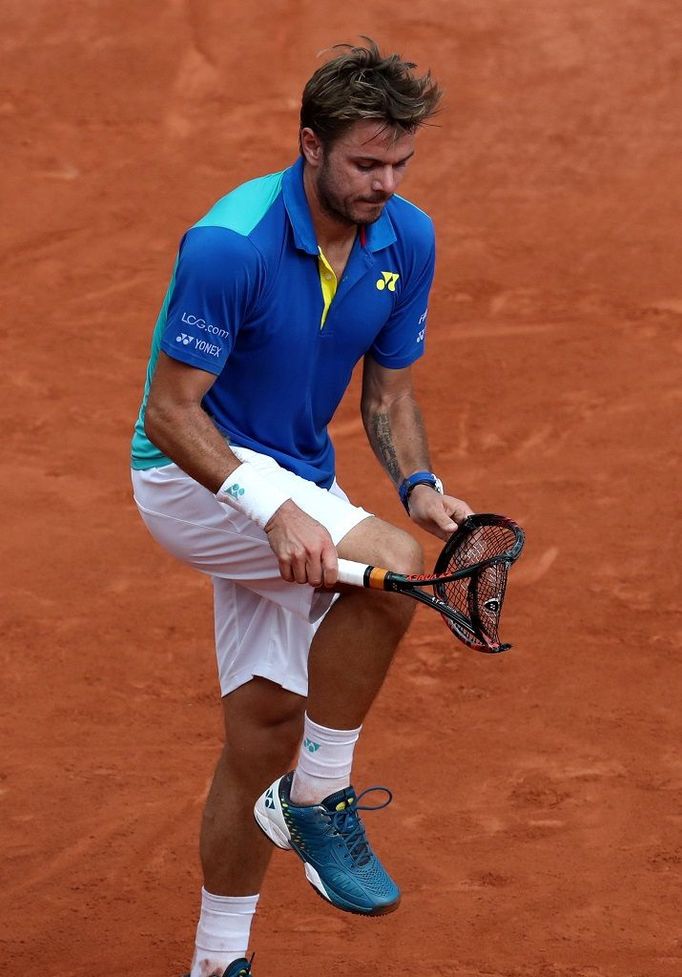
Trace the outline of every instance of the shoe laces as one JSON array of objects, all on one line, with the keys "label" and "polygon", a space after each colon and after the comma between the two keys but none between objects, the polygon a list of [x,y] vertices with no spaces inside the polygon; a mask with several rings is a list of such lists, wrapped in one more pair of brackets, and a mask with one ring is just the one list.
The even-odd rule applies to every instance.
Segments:
[{"label": "shoe laces", "polygon": [[[358,812],[380,810],[386,807],[391,803],[393,795],[388,788],[381,786],[376,786],[365,789],[354,800],[346,801],[344,806],[339,810],[326,812],[334,831],[343,837],[350,855],[355,865],[361,867],[365,865],[371,860],[372,854],[365,833],[364,827],[360,818]],[[383,802],[375,805],[360,805],[359,800],[374,791],[384,792],[387,796]]]}]

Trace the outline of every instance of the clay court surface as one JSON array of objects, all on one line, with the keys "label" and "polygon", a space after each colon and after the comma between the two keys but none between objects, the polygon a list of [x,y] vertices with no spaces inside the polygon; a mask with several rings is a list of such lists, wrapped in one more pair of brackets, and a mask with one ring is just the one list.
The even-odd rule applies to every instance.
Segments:
[{"label": "clay court surface", "polygon": [[[515,649],[496,659],[457,646],[436,615],[421,609],[362,736],[355,785],[389,784],[396,797],[388,811],[366,817],[370,834],[405,892],[400,912],[375,922],[339,914],[314,897],[292,855],[275,854],[254,929],[255,977],[371,974],[458,977],[678,977],[682,972],[682,759],[678,468],[682,303],[680,227],[682,13],[676,0],[443,0],[256,3],[5,0],[2,5],[0,121],[4,195],[0,238],[3,277],[2,534],[0,818],[3,850],[0,973],[65,977],[180,977],[191,955],[200,881],[196,843],[201,807],[220,742],[221,719],[214,671],[209,582],[167,558],[147,535],[131,503],[127,468],[129,436],[140,394],[151,331],[181,234],[213,201],[246,178],[285,167],[295,156],[298,98],[322,48],[365,32],[431,68],[449,92],[439,127],[425,132],[403,192],[434,215],[440,240],[426,358],[416,372],[436,465],[451,490],[482,510],[505,512],[526,527],[528,547],[511,576],[502,630]],[[405,527],[400,506],[365,445],[357,415],[357,379],[334,426],[341,481],[357,501]],[[431,562],[439,544],[425,539]]]}]

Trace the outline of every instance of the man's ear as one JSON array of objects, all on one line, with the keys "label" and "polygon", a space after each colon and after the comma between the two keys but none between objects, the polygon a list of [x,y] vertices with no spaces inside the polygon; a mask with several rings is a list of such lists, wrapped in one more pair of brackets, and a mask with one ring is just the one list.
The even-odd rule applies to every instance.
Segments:
[{"label": "man's ear", "polygon": [[300,141],[301,151],[307,163],[313,167],[319,167],[322,162],[324,153],[322,144],[319,138],[311,128],[305,127],[300,130]]}]

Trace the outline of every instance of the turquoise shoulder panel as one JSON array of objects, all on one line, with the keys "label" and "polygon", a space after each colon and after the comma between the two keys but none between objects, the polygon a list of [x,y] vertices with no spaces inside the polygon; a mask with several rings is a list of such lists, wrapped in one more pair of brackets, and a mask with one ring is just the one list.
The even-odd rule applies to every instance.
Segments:
[{"label": "turquoise shoulder panel", "polygon": [[131,468],[141,470],[160,467],[171,464],[171,460],[164,455],[147,437],[144,428],[144,421],[151,382],[159,355],[161,342],[167,317],[168,308],[175,283],[177,264],[177,257],[171,279],[161,308],[159,312],[153,334],[150,356],[147,369],[143,398],[135,425],[132,441],[131,458]]},{"label": "turquoise shoulder panel", "polygon": [[206,215],[197,222],[194,227],[218,226],[232,230],[240,234],[247,235],[251,232],[265,215],[280,193],[284,171],[255,179],[241,185],[216,202]]}]

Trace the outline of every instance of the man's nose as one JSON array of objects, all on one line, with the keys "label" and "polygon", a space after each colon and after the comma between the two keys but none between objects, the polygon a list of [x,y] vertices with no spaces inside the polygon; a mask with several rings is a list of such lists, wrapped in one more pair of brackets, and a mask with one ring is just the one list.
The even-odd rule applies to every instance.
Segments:
[{"label": "man's nose", "polygon": [[372,186],[373,191],[377,192],[381,192],[388,195],[394,193],[396,186],[396,182],[394,168],[387,165],[375,173],[375,177]]}]

